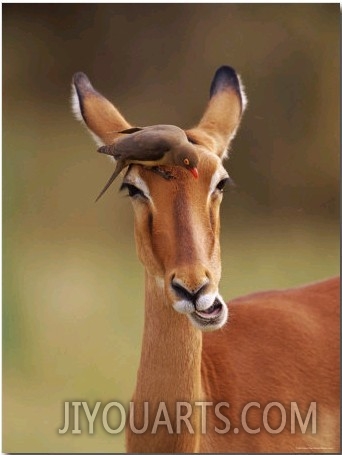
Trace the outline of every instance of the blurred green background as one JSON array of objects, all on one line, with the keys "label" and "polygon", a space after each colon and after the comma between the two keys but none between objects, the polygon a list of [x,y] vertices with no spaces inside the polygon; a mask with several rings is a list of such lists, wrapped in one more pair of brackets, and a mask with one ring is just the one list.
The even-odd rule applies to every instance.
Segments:
[{"label": "blurred green background", "polygon": [[132,124],[172,123],[187,128],[199,121],[208,99],[209,86],[216,68],[226,63],[237,69],[244,81],[250,103],[226,166],[237,187],[225,195],[222,210],[222,247],[223,275],[221,291],[226,299],[261,289],[291,286],[339,273],[338,183],[339,179],[339,4],[266,5],[202,4],[20,4],[3,4],[3,220],[3,452],[112,452],[124,450],[124,435],[108,435],[97,421],[94,435],[59,435],[57,429],[62,426],[64,401],[129,401],[133,389],[139,357],[143,318],[143,269],[136,258],[133,234],[133,219],[129,200],[118,192],[119,180],[97,204],[93,202],[113,169],[107,159],[99,156],[89,135],[71,116],[69,101],[70,83],[73,72],[84,71],[100,91],[113,101]]}]

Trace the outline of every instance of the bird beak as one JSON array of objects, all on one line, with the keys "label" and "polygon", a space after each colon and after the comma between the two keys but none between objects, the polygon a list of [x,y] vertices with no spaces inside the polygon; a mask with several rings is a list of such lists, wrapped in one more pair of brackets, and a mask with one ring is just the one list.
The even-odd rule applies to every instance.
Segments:
[{"label": "bird beak", "polygon": [[190,168],[189,171],[191,172],[195,179],[197,179],[199,176],[197,168]]}]

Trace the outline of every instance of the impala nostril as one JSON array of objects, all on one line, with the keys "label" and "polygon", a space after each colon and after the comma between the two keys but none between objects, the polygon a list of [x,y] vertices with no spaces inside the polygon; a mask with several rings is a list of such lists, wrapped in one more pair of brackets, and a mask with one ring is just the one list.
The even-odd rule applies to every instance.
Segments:
[{"label": "impala nostril", "polygon": [[171,276],[170,284],[172,289],[180,298],[189,300],[195,302],[199,296],[207,287],[210,281],[208,278],[204,279],[201,283],[199,279],[199,284],[194,286],[190,286],[186,280],[182,280],[176,277],[176,273]]},{"label": "impala nostril", "polygon": [[172,279],[171,283],[171,287],[180,298],[192,301],[194,296],[192,292],[190,292],[184,287],[178,283],[173,280],[175,279]]}]

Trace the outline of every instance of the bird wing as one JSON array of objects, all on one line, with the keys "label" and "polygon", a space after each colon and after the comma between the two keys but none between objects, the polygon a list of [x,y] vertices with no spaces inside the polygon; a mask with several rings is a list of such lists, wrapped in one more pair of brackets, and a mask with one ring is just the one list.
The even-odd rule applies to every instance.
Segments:
[{"label": "bird wing", "polygon": [[113,154],[114,158],[135,161],[159,161],[171,147],[168,138],[155,131],[143,130],[118,138],[113,145]]},{"label": "bird wing", "polygon": [[140,127],[133,127],[120,131],[118,131],[118,133],[123,134],[131,134],[142,130],[144,128]]},{"label": "bird wing", "polygon": [[126,160],[140,162],[148,161],[157,162],[161,160],[167,152],[184,143],[188,142],[185,132],[178,127],[171,125],[156,125],[142,128],[136,127],[121,131],[122,135],[115,140],[113,144],[101,147],[98,151],[112,156],[117,160],[123,159]]}]

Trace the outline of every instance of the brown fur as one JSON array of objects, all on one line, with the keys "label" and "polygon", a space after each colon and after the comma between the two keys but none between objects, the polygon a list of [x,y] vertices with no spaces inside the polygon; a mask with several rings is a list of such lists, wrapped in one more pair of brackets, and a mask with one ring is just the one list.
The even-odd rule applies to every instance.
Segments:
[{"label": "brown fur", "polygon": [[[229,302],[230,316],[227,326],[215,332],[204,334],[192,325],[184,314],[177,313],[173,307],[176,297],[171,287],[172,277],[176,276],[189,289],[194,289],[209,277],[208,291],[216,293],[221,275],[219,235],[219,210],[221,195],[218,191],[208,192],[216,171],[223,172],[221,161],[241,119],[241,95],[228,87],[215,91],[199,126],[186,132],[196,145],[200,159],[198,167],[200,177],[197,181],[185,170],[178,167],[167,168],[175,178],[168,180],[140,165],[132,166],[124,179],[133,182],[143,181],[149,191],[149,199],[134,198],[135,234],[138,254],[146,269],[145,316],[141,358],[133,400],[136,406],[135,425],[139,428],[143,426],[142,407],[144,400],[150,403],[150,420],[148,430],[142,434],[135,434],[127,426],[126,437],[129,452],[339,452],[339,280],[335,279],[292,290],[260,293]],[[240,414],[243,406],[250,402],[260,402],[261,410],[251,409],[249,424],[251,428],[261,427],[260,433],[252,435],[243,431],[221,435],[214,431],[214,426],[222,428],[222,423],[213,415],[213,408],[209,408],[207,434],[200,435],[200,410],[196,407],[190,419],[196,434],[191,434],[185,429],[179,434],[171,434],[161,427],[152,435],[153,420],[160,402],[165,402],[175,431],[175,403],[181,401],[192,402],[196,401],[229,402],[230,407],[227,413],[233,428],[240,427]],[[290,433],[288,423],[282,432],[276,435],[269,434],[262,428],[261,415],[264,406],[272,402],[281,402],[288,414],[291,401],[296,402],[304,416],[311,401],[317,401],[317,435]],[[83,92],[82,102],[86,112],[84,119],[92,131],[108,142],[107,131],[123,129],[129,126],[115,109],[107,107],[109,102],[91,93]],[[273,409],[269,416],[269,424],[275,428],[279,425],[279,415]]]},{"label": "brown fur", "polygon": [[[251,428],[261,427],[261,432],[253,436],[242,431],[237,435],[230,432],[226,435],[216,437],[215,440],[203,441],[202,451],[225,452],[257,451],[270,452],[300,452],[299,447],[306,447],[308,452],[339,452],[339,331],[339,278],[334,278],[322,282],[290,290],[264,292],[229,301],[230,319],[224,330],[206,334],[203,339],[202,370],[203,386],[208,397],[215,402],[226,401],[230,403],[229,416],[233,428],[242,426],[239,422],[241,409],[247,403],[252,401],[259,402],[262,406],[273,401],[279,402],[286,408],[288,418],[290,402],[296,402],[304,417],[311,401],[317,403],[317,435],[303,434],[298,430],[295,434],[290,434],[289,423],[280,435],[272,435],[263,430],[260,410],[249,423]],[[274,416],[274,429],[280,425],[275,423],[278,416]],[[272,427],[272,417],[269,421]]]}]

